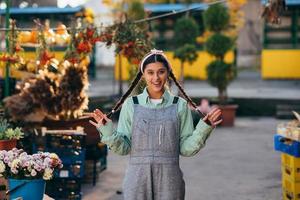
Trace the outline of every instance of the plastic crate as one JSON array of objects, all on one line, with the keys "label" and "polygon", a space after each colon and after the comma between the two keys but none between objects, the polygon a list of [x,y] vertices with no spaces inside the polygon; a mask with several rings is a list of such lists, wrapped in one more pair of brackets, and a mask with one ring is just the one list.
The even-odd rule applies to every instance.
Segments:
[{"label": "plastic crate", "polygon": [[277,134],[275,134],[274,137],[274,146],[275,150],[291,155],[296,157],[300,157],[300,142],[289,139]]},{"label": "plastic crate", "polygon": [[54,180],[47,181],[46,188],[46,194],[53,198],[58,199],[62,198],[67,199],[77,199],[72,197],[80,196],[81,199],[81,179],[64,179],[58,178],[60,179],[52,179]]},{"label": "plastic crate", "polygon": [[85,162],[86,149],[58,149],[46,148],[47,153],[48,152],[55,153],[59,156],[62,161],[63,164],[80,164]]},{"label": "plastic crate", "polygon": [[297,158],[293,156],[286,154],[282,153],[284,154],[281,154],[281,160],[282,168],[281,166],[282,172],[282,174],[284,174],[292,180],[295,181],[300,182],[300,158]]},{"label": "plastic crate", "polygon": [[83,178],[84,174],[84,163],[78,164],[65,164],[63,163],[64,166],[63,167],[58,173],[57,175],[56,173],[56,178]]},{"label": "plastic crate", "polygon": [[52,132],[48,131],[46,137],[46,148],[57,149],[65,150],[66,148],[79,149],[83,149],[81,148],[85,146],[85,141],[86,135],[80,132],[66,132],[64,129],[64,133],[62,130],[60,131],[57,130]]},{"label": "plastic crate", "polygon": [[295,182],[289,178],[289,177],[284,174],[282,176],[282,190],[283,200],[300,200],[300,182]]}]

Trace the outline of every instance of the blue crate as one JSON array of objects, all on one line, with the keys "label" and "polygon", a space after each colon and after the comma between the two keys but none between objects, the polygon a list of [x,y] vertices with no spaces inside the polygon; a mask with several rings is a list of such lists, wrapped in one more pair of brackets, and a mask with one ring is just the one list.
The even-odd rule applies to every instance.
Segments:
[{"label": "blue crate", "polygon": [[84,163],[78,164],[64,164],[63,162],[63,168],[58,171],[59,172],[55,174],[55,178],[83,178],[84,176]]},{"label": "blue crate", "polygon": [[291,155],[295,157],[300,157],[300,142],[291,140],[291,139],[286,138],[280,135],[275,134],[274,137],[274,146],[275,150],[286,153],[287,154]]},{"label": "blue crate", "polygon": [[74,200],[81,199],[81,179],[72,179],[66,178],[68,179],[60,178],[56,178],[48,181],[47,180],[45,193],[49,196],[57,200],[58,199],[62,199],[66,200],[67,199]]}]

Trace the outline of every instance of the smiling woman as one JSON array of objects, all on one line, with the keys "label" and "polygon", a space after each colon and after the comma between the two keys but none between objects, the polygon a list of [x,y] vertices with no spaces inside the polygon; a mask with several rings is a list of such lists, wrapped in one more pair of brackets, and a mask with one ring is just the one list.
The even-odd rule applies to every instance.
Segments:
[{"label": "smiling woman", "polygon": [[148,87],[148,89],[149,97],[153,99],[160,99],[163,94],[164,90],[164,86],[167,80],[168,75],[167,68],[160,62],[154,62],[156,63],[152,63],[148,64],[146,69],[145,70],[144,74],[144,78]]},{"label": "smiling woman", "polygon": [[[102,142],[107,144],[113,151],[121,155],[130,154],[129,164],[123,184],[124,200],[145,200],[150,199],[157,200],[161,199],[168,200],[183,200],[185,195],[185,184],[183,179],[183,175],[179,166],[179,155],[188,156],[194,155],[204,146],[207,139],[215,126],[222,122],[219,118],[222,112],[218,109],[214,109],[198,122],[194,130],[191,112],[188,107],[188,103],[195,107],[195,103],[186,94],[174,76],[171,66],[163,52],[154,49],[144,57],[140,65],[139,72],[128,90],[113,109],[112,114],[122,106],[117,129],[113,131],[113,126],[112,121],[108,118],[111,114],[106,115],[97,109],[91,114],[95,121],[90,121],[98,130],[102,138]],[[170,76],[179,88],[185,99],[172,95],[165,85],[169,76]],[[127,98],[138,82],[141,78],[145,79],[147,85],[142,94]]]}]

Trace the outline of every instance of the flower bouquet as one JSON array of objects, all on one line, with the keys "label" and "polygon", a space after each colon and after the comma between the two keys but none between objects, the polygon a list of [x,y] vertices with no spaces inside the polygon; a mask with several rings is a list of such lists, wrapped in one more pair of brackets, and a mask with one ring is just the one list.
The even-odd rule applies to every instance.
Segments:
[{"label": "flower bouquet", "polygon": [[[62,168],[62,162],[57,155],[53,153],[43,152],[39,152],[33,155],[29,155],[21,149],[14,149],[7,151],[4,150],[0,151],[0,176],[2,177],[8,178],[9,182],[9,190],[5,193],[10,194],[11,199],[21,197],[24,199],[42,199],[45,189],[45,180],[50,180],[53,176],[56,171]],[[31,191],[35,191],[34,193]]]}]

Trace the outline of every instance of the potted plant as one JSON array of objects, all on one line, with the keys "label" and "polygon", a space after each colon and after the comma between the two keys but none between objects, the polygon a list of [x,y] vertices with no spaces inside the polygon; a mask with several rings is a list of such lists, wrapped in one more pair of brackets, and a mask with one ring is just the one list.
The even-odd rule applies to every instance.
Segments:
[{"label": "potted plant", "polygon": [[22,128],[17,127],[15,128],[11,128],[10,129],[9,124],[6,119],[4,119],[0,121],[0,149],[3,150],[9,150],[17,146],[17,140],[23,138],[24,134],[21,129]]},{"label": "potted plant", "polygon": [[9,189],[5,194],[10,195],[10,199],[15,199],[21,197],[24,199],[38,200],[43,199],[45,188],[45,180],[50,180],[53,176],[56,171],[62,168],[62,163],[58,156],[53,153],[43,152],[39,152],[33,155],[29,155],[21,149],[13,149],[8,151],[4,150],[0,151],[0,176],[8,179],[9,185]]},{"label": "potted plant", "polygon": [[226,126],[233,126],[234,124],[235,112],[237,108],[237,105],[228,105],[227,88],[230,83],[236,76],[236,68],[234,64],[225,62],[224,58],[227,52],[232,49],[234,44],[233,39],[224,34],[224,31],[228,29],[230,20],[230,16],[227,9],[224,5],[220,4],[217,4],[210,6],[204,14],[204,22],[207,29],[211,32],[211,36],[207,40],[205,44],[206,51],[210,54],[214,56],[215,59],[207,65],[207,76],[209,84],[210,84],[218,89],[218,102],[223,114],[223,121],[221,125]]}]

